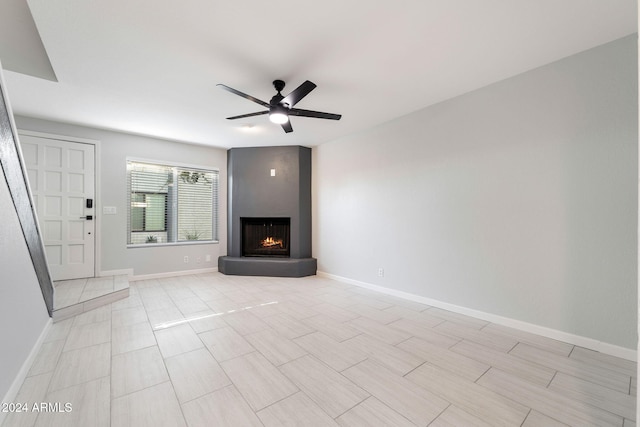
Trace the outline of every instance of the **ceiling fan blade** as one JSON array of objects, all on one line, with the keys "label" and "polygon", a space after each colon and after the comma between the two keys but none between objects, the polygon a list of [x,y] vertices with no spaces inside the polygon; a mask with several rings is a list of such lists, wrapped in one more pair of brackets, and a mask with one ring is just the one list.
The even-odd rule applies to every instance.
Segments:
[{"label": "ceiling fan blade", "polygon": [[290,121],[286,121],[288,122],[281,124],[282,127],[285,132],[288,133],[293,132],[293,129],[291,124]]},{"label": "ceiling fan blade", "polygon": [[218,84],[216,85],[227,91],[247,99],[265,107],[269,108],[269,104],[263,101],[246,94],[230,87],[223,84]]},{"label": "ceiling fan blade", "polygon": [[299,86],[288,95],[281,100],[280,103],[285,103],[292,107],[307,95],[314,89],[316,88],[316,85],[310,81],[307,80]]},{"label": "ceiling fan blade", "polygon": [[288,114],[297,116],[306,117],[326,119],[335,120],[340,120],[341,116],[340,114],[337,114],[322,112],[307,110],[293,108],[289,110]]},{"label": "ceiling fan blade", "polygon": [[236,116],[229,117],[226,119],[231,120],[243,118],[251,117],[260,115],[264,115],[269,113],[269,111],[265,111],[261,112],[258,112],[245,114]]}]

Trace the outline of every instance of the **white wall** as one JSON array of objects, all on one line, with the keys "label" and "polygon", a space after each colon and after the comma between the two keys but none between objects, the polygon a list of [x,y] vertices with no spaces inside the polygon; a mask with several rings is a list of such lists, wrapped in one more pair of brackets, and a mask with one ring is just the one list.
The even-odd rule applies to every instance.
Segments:
[{"label": "white wall", "polygon": [[[0,349],[0,401],[6,401],[4,398],[7,394],[47,324],[49,318],[36,274],[9,191],[5,177],[0,167],[0,334],[1,340]],[[0,413],[0,423],[3,417]]]},{"label": "white wall", "polygon": [[[636,349],[637,281],[637,184],[638,168],[637,51],[635,34],[400,118],[360,134],[314,148],[313,154],[314,255],[318,260],[319,271],[557,330],[630,349]],[[384,267],[384,277],[377,277],[378,267]]]},{"label": "white wall", "polygon": [[[100,141],[100,183],[97,215],[101,215],[100,249],[100,272],[106,272],[133,269],[135,276],[143,276],[211,268],[217,268],[218,255],[226,255],[226,150],[222,149],[181,143],[49,121],[26,117],[15,116],[18,129],[96,140]],[[220,169],[219,206],[219,243],[173,246],[165,246],[134,248],[127,248],[126,157],[204,166]],[[117,215],[102,215],[102,206],[113,206],[117,208]],[[183,262],[184,256],[189,256],[189,264]],[[210,261],[206,263],[206,255],[210,255]],[[197,264],[196,259],[201,257],[201,262]]]}]

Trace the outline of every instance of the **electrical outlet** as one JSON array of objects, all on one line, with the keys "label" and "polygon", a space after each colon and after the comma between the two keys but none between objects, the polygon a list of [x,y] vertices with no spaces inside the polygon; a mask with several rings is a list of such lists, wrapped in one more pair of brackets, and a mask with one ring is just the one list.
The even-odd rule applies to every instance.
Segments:
[{"label": "electrical outlet", "polygon": [[205,258],[206,263],[207,262],[211,262],[211,255],[209,254],[207,254]]},{"label": "electrical outlet", "polygon": [[380,277],[384,277],[384,270],[381,266],[378,270],[378,276]]},{"label": "electrical outlet", "polygon": [[196,263],[201,263],[202,259],[200,256],[196,258]]},{"label": "electrical outlet", "polygon": [[184,256],[184,263],[189,263],[189,258],[188,256]]}]

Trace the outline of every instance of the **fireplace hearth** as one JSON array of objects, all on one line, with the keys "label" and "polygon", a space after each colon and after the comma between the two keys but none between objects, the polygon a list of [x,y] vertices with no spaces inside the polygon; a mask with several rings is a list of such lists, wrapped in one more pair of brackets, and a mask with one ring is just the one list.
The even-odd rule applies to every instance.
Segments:
[{"label": "fireplace hearth", "polygon": [[284,257],[286,258],[290,256],[290,218],[241,218],[242,248],[242,257]]}]

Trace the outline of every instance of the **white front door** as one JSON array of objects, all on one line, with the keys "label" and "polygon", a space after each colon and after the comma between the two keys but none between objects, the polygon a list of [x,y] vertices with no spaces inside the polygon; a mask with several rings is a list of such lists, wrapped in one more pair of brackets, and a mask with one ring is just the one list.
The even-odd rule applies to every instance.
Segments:
[{"label": "white front door", "polygon": [[95,251],[95,145],[21,134],[19,139],[28,175],[29,183],[36,207],[40,229],[42,233],[50,272],[53,280],[61,280],[94,277]]}]

